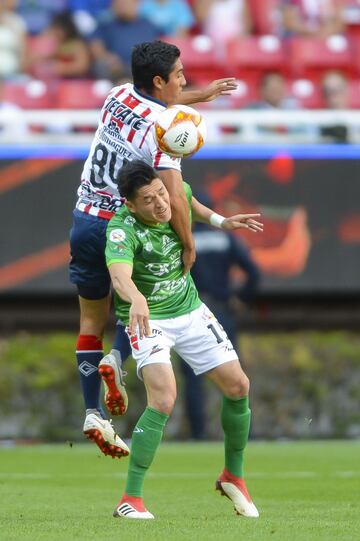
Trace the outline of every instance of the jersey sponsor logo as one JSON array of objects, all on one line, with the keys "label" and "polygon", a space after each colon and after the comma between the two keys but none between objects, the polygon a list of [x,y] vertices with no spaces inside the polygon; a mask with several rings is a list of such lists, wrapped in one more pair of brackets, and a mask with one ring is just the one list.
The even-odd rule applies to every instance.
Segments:
[{"label": "jersey sponsor logo", "polygon": [[112,137],[117,139],[122,142],[125,142],[125,140],[120,133],[118,126],[114,127],[112,126],[108,126],[104,125],[102,128],[102,133],[99,134],[99,137],[104,140],[104,135],[105,133]]},{"label": "jersey sponsor logo", "polygon": [[166,255],[171,251],[173,247],[177,244],[175,240],[166,235],[163,235],[163,239],[162,244],[163,254]]},{"label": "jersey sponsor logo", "polygon": [[135,433],[143,433],[144,431],[143,429],[137,426],[136,426],[133,431]]},{"label": "jersey sponsor logo", "polygon": [[146,235],[147,236],[149,231],[147,229],[143,231],[142,230],[138,230],[137,229],[136,234],[139,239],[143,239]]},{"label": "jersey sponsor logo", "polygon": [[149,298],[150,300],[154,300],[152,296],[157,293],[161,293],[162,297],[166,297],[170,295],[175,291],[185,286],[187,280],[187,276],[183,276],[177,280],[163,280],[155,283],[154,287]]},{"label": "jersey sponsor logo", "polygon": [[109,240],[115,243],[115,244],[119,244],[123,242],[125,240],[126,236],[125,232],[121,229],[115,229],[111,231],[109,236]]},{"label": "jersey sponsor logo", "polygon": [[105,106],[105,110],[111,114],[110,126],[119,125],[120,128],[124,124],[129,126],[137,132],[147,120],[134,112],[134,110],[127,106],[123,103],[118,101],[114,96],[109,101]]},{"label": "jersey sponsor logo", "polygon": [[149,241],[150,242],[146,242],[144,246],[144,250],[147,252],[151,252],[153,250],[153,246],[151,242]]},{"label": "jersey sponsor logo", "polygon": [[127,216],[124,220],[124,224],[131,226],[133,226],[133,225],[136,221],[136,219],[135,218],[131,216]]},{"label": "jersey sponsor logo", "polygon": [[150,263],[145,265],[145,268],[152,274],[156,276],[163,276],[163,275],[168,273],[170,269],[170,264],[166,263],[162,264],[163,263]]}]

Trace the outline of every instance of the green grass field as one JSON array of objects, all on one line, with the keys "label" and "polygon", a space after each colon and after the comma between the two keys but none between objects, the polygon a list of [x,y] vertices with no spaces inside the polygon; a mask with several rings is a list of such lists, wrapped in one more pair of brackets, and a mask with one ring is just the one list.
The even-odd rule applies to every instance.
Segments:
[{"label": "green grass field", "polygon": [[248,488],[261,514],[260,519],[245,519],[235,515],[230,501],[214,491],[214,482],[222,467],[222,447],[219,443],[183,444],[163,444],[147,479],[145,503],[156,516],[154,521],[133,521],[112,518],[112,511],[122,492],[126,475],[127,459],[117,460],[101,456],[92,444],[0,448],[0,539],[6,541],[105,540],[137,541],[209,540],[284,541],[347,541],[360,539],[360,442],[311,442],[249,443],[246,463]]}]

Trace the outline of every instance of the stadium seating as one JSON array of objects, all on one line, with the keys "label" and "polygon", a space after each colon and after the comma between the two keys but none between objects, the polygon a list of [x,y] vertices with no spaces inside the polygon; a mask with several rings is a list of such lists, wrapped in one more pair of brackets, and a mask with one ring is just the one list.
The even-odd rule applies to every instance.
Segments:
[{"label": "stadium seating", "polygon": [[353,49],[353,45],[347,37],[340,35],[335,35],[325,39],[313,38],[305,37],[307,38],[296,37],[289,40],[288,47],[291,69],[293,75],[299,77],[308,77],[314,80],[319,80],[325,71],[332,69],[339,69],[350,75],[354,74],[355,68]]},{"label": "stadium seating", "polygon": [[58,83],[56,107],[62,109],[97,109],[103,106],[104,101],[112,86],[113,86],[111,82],[107,80],[63,80]]},{"label": "stadium seating", "polygon": [[253,24],[253,31],[255,34],[262,35],[275,34],[278,32],[281,19],[280,9],[281,7],[279,0],[249,0],[249,6]]},{"label": "stadium seating", "polygon": [[38,80],[30,80],[23,82],[11,82],[9,81],[4,84],[3,97],[4,100],[15,104],[24,109],[49,109],[57,106],[54,98],[55,88],[53,84]]},{"label": "stadium seating", "polygon": [[350,95],[350,104],[351,108],[358,109],[360,109],[360,79],[351,80],[349,89]]},{"label": "stadium seating", "polygon": [[[256,80],[251,77],[247,79],[238,79],[237,82],[238,86],[236,90],[231,93],[231,95],[218,97],[216,100],[208,102],[203,102],[196,104],[196,108],[202,110],[236,109],[240,109],[248,105],[248,104],[259,100],[258,84]],[[203,80],[201,86],[204,87],[211,82]]]},{"label": "stadium seating", "polygon": [[193,83],[197,84],[205,79],[211,80],[228,76],[232,76],[231,67],[224,60],[216,49],[212,40],[207,36],[199,35],[197,36],[180,38],[176,37],[164,37],[163,40],[175,44],[181,51],[181,59],[185,69],[185,76],[189,83]]},{"label": "stadium seating", "polygon": [[234,39],[229,42],[227,50],[228,61],[234,68],[235,72],[235,76],[241,78],[253,75],[259,76],[265,71],[278,71],[285,74],[288,70],[288,64],[283,43],[278,37],[271,35],[266,35],[262,36],[254,36]]},{"label": "stadium seating", "polygon": [[320,87],[318,83],[309,79],[293,79],[288,81],[288,91],[289,95],[296,99],[299,107],[306,109],[318,109],[324,107],[323,99],[321,93]]},{"label": "stadium seating", "polygon": [[232,93],[228,100],[228,107],[231,108],[238,109],[242,108],[246,106],[250,103],[255,102],[259,100],[259,93],[257,81],[253,77],[249,77],[246,79],[237,79],[238,86],[237,90]]}]

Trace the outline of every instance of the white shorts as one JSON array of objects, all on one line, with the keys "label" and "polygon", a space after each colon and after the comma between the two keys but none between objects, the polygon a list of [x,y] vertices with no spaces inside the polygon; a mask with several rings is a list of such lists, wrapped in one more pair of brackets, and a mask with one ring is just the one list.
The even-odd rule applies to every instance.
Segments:
[{"label": "white shorts", "polygon": [[136,337],[131,338],[132,355],[137,364],[137,374],[141,379],[141,370],[144,366],[157,363],[166,364],[171,364],[170,353],[171,348],[191,367],[196,375],[201,374],[215,368],[220,365],[237,359],[237,355],[226,333],[213,314],[203,303],[200,307],[187,314],[175,318],[160,320],[150,320],[151,336],[140,339]]}]

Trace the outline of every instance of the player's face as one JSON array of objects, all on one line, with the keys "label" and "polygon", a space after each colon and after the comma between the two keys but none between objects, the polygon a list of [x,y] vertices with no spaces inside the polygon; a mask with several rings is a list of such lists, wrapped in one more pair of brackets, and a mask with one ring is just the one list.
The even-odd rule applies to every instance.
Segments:
[{"label": "player's face", "polygon": [[174,65],[173,69],[170,73],[168,82],[164,82],[162,89],[162,101],[166,103],[168,106],[173,105],[179,103],[180,95],[182,91],[186,84],[186,80],[184,74],[183,66],[181,60],[178,58]]},{"label": "player's face", "polygon": [[141,187],[138,191],[133,201],[128,201],[127,203],[128,207],[143,223],[151,225],[158,223],[165,223],[170,221],[171,217],[171,208],[169,195],[162,181],[158,178],[156,178],[148,185]]}]

